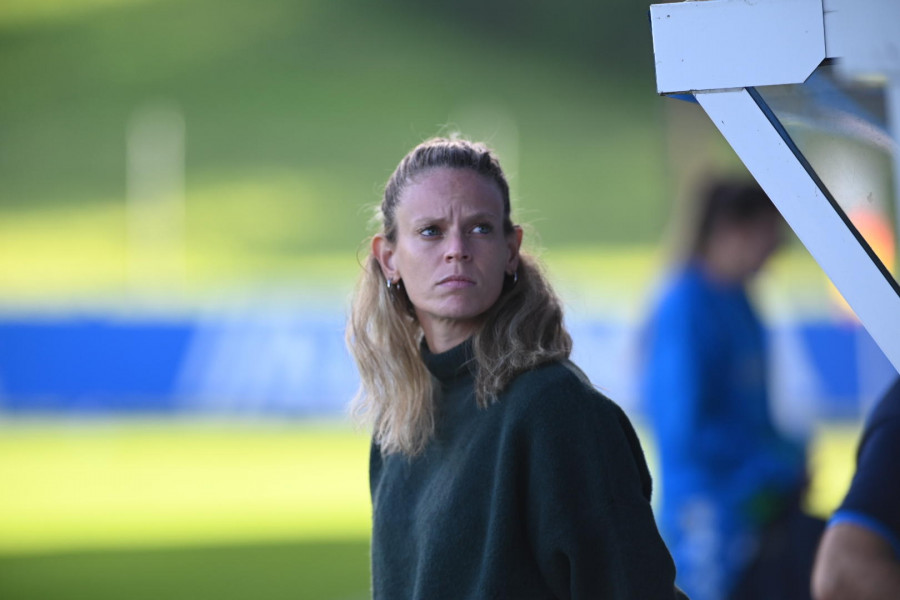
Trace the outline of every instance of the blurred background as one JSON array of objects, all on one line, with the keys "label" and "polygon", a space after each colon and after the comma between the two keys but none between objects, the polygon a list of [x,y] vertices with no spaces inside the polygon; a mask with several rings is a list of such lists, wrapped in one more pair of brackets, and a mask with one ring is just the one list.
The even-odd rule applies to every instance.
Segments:
[{"label": "blurred background", "polygon": [[[743,168],[695,104],[656,97],[647,3],[631,0],[575,1],[559,6],[536,1],[332,0],[5,0],[0,7],[0,598],[368,598],[368,439],[345,415],[358,380],[343,341],[344,318],[382,186],[402,155],[426,137],[457,132],[493,145],[511,179],[515,220],[526,223],[526,246],[541,257],[566,305],[578,365],[641,426],[642,410],[633,388],[640,327],[655,287],[675,257],[690,193],[703,177]],[[835,507],[849,481],[858,422],[893,371],[800,244],[791,240],[755,290],[772,333],[777,419],[787,432],[812,443],[814,476],[810,507],[823,516]]]}]

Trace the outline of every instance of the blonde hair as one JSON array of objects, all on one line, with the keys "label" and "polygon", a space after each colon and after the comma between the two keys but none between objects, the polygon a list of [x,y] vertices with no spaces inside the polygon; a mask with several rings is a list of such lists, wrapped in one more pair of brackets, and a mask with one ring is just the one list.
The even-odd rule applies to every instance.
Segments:
[{"label": "blonde hair", "polygon": [[[360,388],[350,407],[354,417],[371,427],[374,440],[385,454],[398,452],[411,456],[419,455],[433,435],[435,427],[434,399],[438,389],[421,356],[422,332],[403,287],[389,288],[376,258],[370,251],[356,288],[347,329],[347,344],[357,363],[361,380]],[[564,326],[561,303],[533,258],[522,252],[515,284],[506,285],[494,305],[486,312],[472,341],[476,400],[481,408],[490,405],[515,376],[545,362],[568,358],[573,343]],[[461,140],[435,138],[418,145],[402,160],[387,183],[380,210],[380,234],[392,241],[396,239],[395,210],[402,191],[415,175],[430,168],[470,168],[497,183],[504,199],[504,229],[508,235],[514,231],[510,216],[509,188],[498,161],[484,145]]]}]

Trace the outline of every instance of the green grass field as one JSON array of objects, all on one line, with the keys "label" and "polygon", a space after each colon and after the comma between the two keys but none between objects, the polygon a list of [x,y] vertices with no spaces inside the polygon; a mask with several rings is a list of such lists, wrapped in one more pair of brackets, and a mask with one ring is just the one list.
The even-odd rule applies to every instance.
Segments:
[{"label": "green grass field", "polygon": [[[543,249],[552,274],[590,312],[636,307],[666,250],[657,246],[672,213],[687,157],[712,169],[734,168],[736,159],[708,120],[665,111],[667,107],[693,107],[655,96],[646,8],[623,0],[600,5],[582,0],[549,11],[542,2],[525,1],[499,25],[455,15],[439,2],[379,2],[304,0],[11,0],[0,5],[0,133],[0,282],[0,310],[13,313],[214,310],[231,296],[264,298],[272,287],[314,297],[323,286],[342,301],[354,279],[371,209],[396,162],[412,145],[431,135],[458,131],[495,145],[510,175],[516,220],[531,225],[525,246]],[[155,107],[170,107],[184,124],[183,204],[136,210],[129,199],[127,146],[136,117]],[[810,281],[806,264],[781,281]],[[163,231],[155,242],[136,232],[135,220],[149,231]],[[819,280],[808,297],[826,298]]]},{"label": "green grass field", "polygon": [[110,600],[134,599],[147,600],[163,598],[175,600],[234,600],[243,599],[363,600],[370,597],[368,577],[368,541],[361,538],[232,545],[192,546],[157,549],[136,548],[63,553],[35,556],[0,556],[0,597],[11,600],[69,600],[73,599]]},{"label": "green grass field", "polygon": [[141,419],[130,421],[64,423],[20,423],[3,427],[0,443],[0,480],[11,483],[0,504],[0,553],[95,547],[106,548],[134,544],[157,546],[205,543],[364,537],[368,529],[367,446],[366,437],[338,424],[294,423],[198,423]]},{"label": "green grass field", "polygon": [[[367,485],[367,437],[340,422],[244,423],[149,420],[83,422],[41,421],[0,423],[0,593],[4,600],[89,598],[99,600],[119,598],[228,599],[232,598],[346,600],[368,596],[368,539],[370,512]],[[836,506],[852,474],[856,428],[832,425],[819,430],[812,447],[813,486],[809,505],[814,512],[825,515]],[[656,464],[652,444],[643,436],[650,464]]]},{"label": "green grass field", "polygon": [[244,423],[143,420],[107,422],[21,422],[0,424],[0,476],[4,491],[0,496],[0,598],[11,599],[94,598],[293,598],[346,599],[368,596],[368,535],[370,514],[367,483],[368,439],[342,423]]},{"label": "green grass field", "polygon": [[[292,264],[337,255],[351,258],[366,233],[370,210],[395,164],[410,147],[428,136],[457,131],[495,144],[511,178],[518,220],[534,223],[546,247],[655,243],[668,217],[671,192],[667,187],[661,100],[654,95],[645,8],[609,13],[600,24],[616,32],[637,31],[648,38],[636,56],[579,56],[564,28],[556,43],[537,43],[529,32],[501,35],[444,15],[439,8],[394,2],[264,0],[260,2],[204,0],[15,0],[0,7],[0,133],[0,279],[7,294],[29,303],[53,299],[57,304],[114,299],[147,289],[187,291],[247,287],[274,276],[284,279]],[[143,213],[165,232],[179,231],[171,247],[139,248],[130,220],[127,139],[137,116],[164,105],[183,118],[185,137],[183,203],[178,216]],[[534,14],[523,4],[520,17]]]}]

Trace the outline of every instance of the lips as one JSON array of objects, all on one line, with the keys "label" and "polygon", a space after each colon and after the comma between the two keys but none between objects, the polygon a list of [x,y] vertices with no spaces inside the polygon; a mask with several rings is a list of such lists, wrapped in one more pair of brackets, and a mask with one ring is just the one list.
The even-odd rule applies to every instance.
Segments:
[{"label": "lips", "polygon": [[458,288],[467,287],[475,285],[474,281],[464,276],[458,275],[452,275],[439,280],[437,285],[454,288]]}]

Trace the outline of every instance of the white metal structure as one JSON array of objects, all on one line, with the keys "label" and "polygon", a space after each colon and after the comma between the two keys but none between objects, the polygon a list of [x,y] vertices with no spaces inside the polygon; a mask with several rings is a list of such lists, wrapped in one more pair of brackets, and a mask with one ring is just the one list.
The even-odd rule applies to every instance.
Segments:
[{"label": "white metal structure", "polygon": [[[836,82],[874,81],[884,97],[887,118],[879,144],[893,162],[893,198],[900,201],[900,154],[897,150],[900,128],[900,0],[697,0],[650,6],[658,92],[663,95],[692,94],[776,205],[807,249],[836,286],[894,367],[900,372],[900,286],[848,215],[847,209],[824,184],[809,158],[767,100],[770,86],[787,86],[830,81],[812,76],[834,63]],[[845,117],[827,125],[878,138],[878,127],[863,108],[842,111]]]}]

